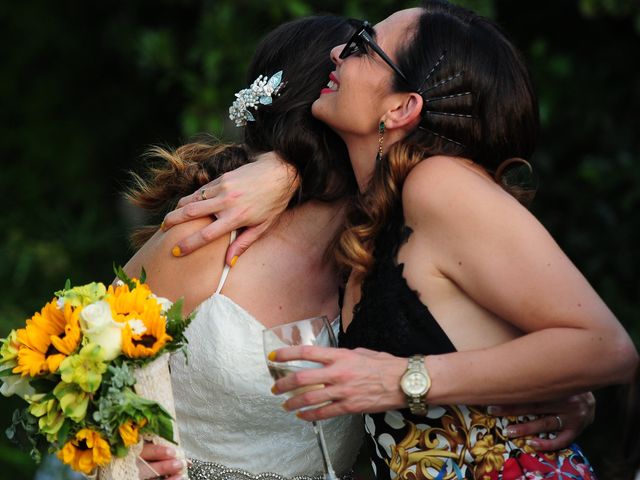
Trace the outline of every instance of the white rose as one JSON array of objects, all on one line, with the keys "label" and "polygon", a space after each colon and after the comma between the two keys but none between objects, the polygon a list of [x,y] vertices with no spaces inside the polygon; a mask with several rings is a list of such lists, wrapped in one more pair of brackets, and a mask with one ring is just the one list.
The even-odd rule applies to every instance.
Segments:
[{"label": "white rose", "polygon": [[102,347],[104,354],[104,360],[110,361],[116,358],[121,353],[122,341],[122,329],[124,325],[113,320],[109,303],[102,301],[98,301],[83,308],[80,314],[80,323],[82,331],[89,341]]},{"label": "white rose", "polygon": [[6,397],[16,395],[23,399],[27,396],[35,394],[35,389],[30,384],[27,378],[20,375],[13,375],[1,378],[2,384],[0,388],[0,393]]},{"label": "white rose", "polygon": [[170,309],[173,304],[173,302],[166,298],[157,296],[155,294],[151,294],[151,297],[155,299],[160,306],[161,308],[161,313],[164,314]]}]

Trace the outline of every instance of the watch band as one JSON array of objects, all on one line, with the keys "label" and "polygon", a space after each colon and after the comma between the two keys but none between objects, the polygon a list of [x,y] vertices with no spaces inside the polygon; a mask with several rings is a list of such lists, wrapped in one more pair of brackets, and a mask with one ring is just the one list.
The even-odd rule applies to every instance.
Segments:
[{"label": "watch band", "polygon": [[[408,406],[412,414],[417,415],[424,416],[428,413],[428,408],[425,402],[427,391],[423,395],[417,395],[405,394],[408,402]],[[410,357],[408,361],[407,374],[414,373],[419,373],[427,377],[430,381],[427,370],[424,365],[424,355],[417,354]]]}]

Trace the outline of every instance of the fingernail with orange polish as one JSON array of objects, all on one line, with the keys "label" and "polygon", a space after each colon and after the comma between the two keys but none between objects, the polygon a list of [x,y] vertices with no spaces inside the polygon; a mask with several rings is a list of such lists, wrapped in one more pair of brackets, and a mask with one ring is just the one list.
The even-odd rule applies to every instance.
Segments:
[{"label": "fingernail with orange polish", "polygon": [[276,386],[274,384],[271,388],[271,390],[272,394],[276,395],[278,394],[278,390]]},{"label": "fingernail with orange polish", "polygon": [[297,411],[295,414],[296,417],[302,420],[304,420],[302,416],[302,412],[301,411]]},{"label": "fingernail with orange polish", "polygon": [[165,230],[165,224],[164,219],[161,223],[160,228],[160,230],[164,232]]},{"label": "fingernail with orange polish", "polygon": [[235,256],[231,259],[230,266],[233,267],[237,261],[239,257],[237,255]]},{"label": "fingernail with orange polish", "polygon": [[284,411],[289,412],[289,410],[286,405],[286,403],[282,403],[284,404],[281,404],[281,407]]},{"label": "fingernail with orange polish", "polygon": [[276,359],[276,353],[275,351],[271,351],[268,355],[268,360],[273,361],[277,360]]},{"label": "fingernail with orange polish", "polygon": [[172,255],[175,257],[180,257],[182,253],[180,248],[179,246],[175,246],[171,251]]}]

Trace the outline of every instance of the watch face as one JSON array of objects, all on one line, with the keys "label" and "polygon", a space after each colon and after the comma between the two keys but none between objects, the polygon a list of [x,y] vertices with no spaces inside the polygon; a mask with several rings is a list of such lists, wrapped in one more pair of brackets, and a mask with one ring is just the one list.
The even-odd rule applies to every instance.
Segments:
[{"label": "watch face", "polygon": [[404,376],[402,380],[402,388],[406,394],[411,395],[423,395],[428,390],[429,384],[428,376],[427,378],[424,374],[417,372],[413,372]]}]

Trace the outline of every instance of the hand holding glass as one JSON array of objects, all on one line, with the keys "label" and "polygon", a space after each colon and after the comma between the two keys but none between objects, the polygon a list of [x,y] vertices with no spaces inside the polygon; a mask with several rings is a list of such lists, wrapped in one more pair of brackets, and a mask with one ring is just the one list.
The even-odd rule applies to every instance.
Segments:
[{"label": "hand holding glass", "polygon": [[[277,380],[291,373],[310,368],[319,368],[324,366],[320,363],[300,360],[285,362],[275,362],[268,359],[269,353],[277,349],[289,346],[302,345],[313,345],[327,347],[337,347],[337,341],[331,325],[325,315],[311,318],[277,326],[263,331],[263,343],[269,371],[272,377]],[[325,480],[338,480],[330,461],[321,425],[314,421],[313,425],[321,452],[325,471]],[[303,391],[323,387],[322,385],[317,385],[294,390],[287,395],[291,396],[302,393]]]}]

